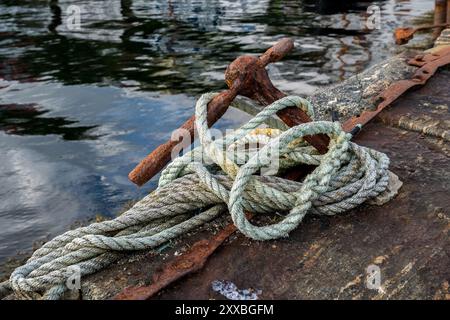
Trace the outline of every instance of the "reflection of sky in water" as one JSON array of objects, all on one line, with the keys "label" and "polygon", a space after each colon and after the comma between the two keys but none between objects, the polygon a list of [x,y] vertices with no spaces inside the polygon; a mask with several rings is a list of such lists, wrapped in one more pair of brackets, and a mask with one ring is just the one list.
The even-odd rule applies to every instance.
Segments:
[{"label": "reflection of sky in water", "polygon": [[[62,232],[73,222],[99,213],[113,215],[130,199],[138,199],[155,186],[155,180],[139,190],[127,180],[127,174],[149,151],[170,137],[170,133],[192,114],[195,99],[201,92],[224,89],[223,73],[226,65],[238,55],[260,53],[282,36],[291,36],[297,49],[284,60],[269,67],[269,73],[277,86],[290,93],[309,94],[319,87],[345,79],[394,53],[392,30],[431,9],[434,1],[380,1],[382,12],[382,29],[371,31],[360,29],[368,3],[346,4],[339,8],[319,5],[325,1],[258,1],[254,0],[228,1],[221,0],[209,1],[135,1],[127,0],[41,1],[5,0],[0,3],[0,171],[0,225],[4,228],[0,238],[0,261],[20,249],[29,249],[33,241]],[[82,7],[82,29],[77,31],[68,30],[65,23],[67,7],[74,4]],[[230,109],[217,126],[221,128],[236,126],[247,118],[243,113]]]},{"label": "reflection of sky in water", "polygon": [[[54,118],[78,119],[76,126],[90,126],[102,124],[86,132],[89,138],[81,140],[64,140],[58,135],[24,135],[10,134],[0,131],[0,180],[3,186],[0,192],[0,225],[7,226],[0,236],[0,259],[12,253],[17,249],[29,247],[32,240],[49,234],[55,235],[75,220],[94,216],[99,213],[114,214],[130,199],[138,199],[155,186],[155,179],[139,191],[127,180],[127,174],[147,152],[170,137],[170,132],[191,115],[195,99],[184,95],[158,95],[132,92],[126,89],[107,87],[77,86],[56,86],[52,84],[22,84],[16,83],[2,90],[0,113],[3,105],[15,103],[18,108],[31,102],[37,105],[36,109],[50,110],[41,117]],[[247,117],[238,111],[230,110],[218,125],[222,128],[235,125]],[[17,96],[18,89],[22,94]]]}]

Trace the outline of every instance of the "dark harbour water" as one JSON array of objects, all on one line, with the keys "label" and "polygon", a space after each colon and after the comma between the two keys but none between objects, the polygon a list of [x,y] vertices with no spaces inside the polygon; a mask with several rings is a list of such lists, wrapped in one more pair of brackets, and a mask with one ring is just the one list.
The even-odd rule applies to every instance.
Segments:
[{"label": "dark harbour water", "polygon": [[[276,85],[287,92],[307,95],[319,87],[338,82],[393,54],[396,49],[392,40],[392,30],[397,26],[411,24],[413,20],[432,10],[434,1],[407,0],[399,1],[360,2],[336,6],[337,1],[205,1],[134,1],[130,0],[114,1],[40,1],[0,0],[0,227],[0,262],[22,250],[29,250],[34,242],[63,232],[75,221],[92,218],[97,214],[113,216],[131,199],[138,199],[155,186],[155,180],[140,189],[128,181],[127,174],[149,151],[170,137],[170,133],[192,114],[196,97],[203,92],[224,89],[223,73],[226,65],[238,55],[262,52],[282,36],[290,36],[295,40],[296,51],[283,61],[269,68],[270,74]],[[381,30],[362,29],[367,7],[374,3],[381,7]],[[81,30],[70,30],[67,26],[67,8],[75,4],[81,7]],[[241,112],[230,109],[218,124],[219,128],[236,126],[248,117]]]}]

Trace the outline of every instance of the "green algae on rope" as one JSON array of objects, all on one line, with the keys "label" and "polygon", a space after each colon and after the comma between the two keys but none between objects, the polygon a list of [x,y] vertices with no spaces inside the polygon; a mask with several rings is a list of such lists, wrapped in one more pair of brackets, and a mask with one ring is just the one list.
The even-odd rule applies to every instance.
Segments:
[{"label": "green algae on rope", "polygon": [[[20,298],[59,299],[67,289],[64,283],[70,274],[70,267],[78,266],[82,276],[96,272],[121,258],[124,251],[148,250],[197,228],[214,219],[228,210],[236,227],[245,235],[256,240],[266,240],[285,237],[300,224],[305,214],[335,215],[349,210],[385,191],[389,180],[389,159],[385,154],[350,142],[351,135],[343,131],[338,122],[318,121],[302,124],[283,131],[278,129],[257,130],[259,126],[282,109],[289,107],[299,107],[314,119],[314,110],[307,100],[294,96],[285,97],[268,106],[242,127],[221,139],[213,140],[207,124],[207,104],[215,93],[202,95],[196,105],[196,125],[200,138],[200,146],[176,159],[162,172],[158,188],[116,219],[93,224],[67,232],[55,238],[36,251],[26,264],[18,268],[12,273],[9,281],[0,284],[0,297],[12,291]],[[300,164],[310,164],[318,166],[301,182],[290,181],[276,176],[285,170]],[[254,226],[246,219],[244,211],[255,213],[286,213],[280,222],[265,226]],[[326,134],[330,139],[329,151],[322,155],[304,141],[303,136],[319,134]],[[274,151],[277,156],[277,169],[270,175],[257,175],[272,157]],[[250,150],[235,147],[238,143],[245,145],[249,141],[256,142],[258,147]],[[236,159],[245,160],[241,165]],[[238,152],[238,157],[229,156]]]}]

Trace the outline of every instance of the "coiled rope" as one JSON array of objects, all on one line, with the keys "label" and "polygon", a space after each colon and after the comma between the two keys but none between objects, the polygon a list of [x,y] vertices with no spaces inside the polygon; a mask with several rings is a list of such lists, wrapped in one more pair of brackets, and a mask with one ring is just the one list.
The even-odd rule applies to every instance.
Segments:
[{"label": "coiled rope", "polygon": [[[207,104],[216,94],[210,93],[203,95],[196,104],[196,125],[200,142],[200,146],[174,160],[161,174],[158,188],[116,219],[93,224],[66,232],[40,247],[25,264],[13,271],[9,280],[0,284],[0,298],[13,291],[20,298],[59,299],[67,289],[65,282],[73,273],[73,266],[78,267],[82,276],[91,274],[106,267],[123,256],[124,251],[148,250],[197,228],[228,210],[236,227],[245,235],[256,240],[268,240],[288,236],[289,232],[296,228],[308,212],[323,215],[333,215],[347,211],[385,191],[389,178],[389,158],[384,154],[350,142],[351,135],[343,131],[337,122],[319,121],[307,123],[287,129],[258,129],[265,121],[274,120],[276,112],[287,107],[299,107],[314,120],[314,110],[307,100],[294,96],[285,97],[268,106],[242,127],[221,139],[214,140],[207,124]],[[301,163],[318,166],[300,183],[275,176]],[[254,213],[274,213],[285,214],[279,223],[263,226],[254,226],[245,216],[246,211]],[[329,151],[322,156],[303,140],[304,135],[327,134],[330,138]]]}]

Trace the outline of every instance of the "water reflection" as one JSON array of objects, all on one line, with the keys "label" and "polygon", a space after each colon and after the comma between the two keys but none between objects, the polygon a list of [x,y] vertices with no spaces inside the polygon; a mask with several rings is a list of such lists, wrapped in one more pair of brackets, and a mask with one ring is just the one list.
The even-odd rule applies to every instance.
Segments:
[{"label": "water reflection", "polygon": [[[390,6],[399,5],[394,1],[381,1],[385,31],[363,29],[368,2],[304,1],[185,1],[76,1],[81,9],[81,30],[69,30],[65,22],[69,17],[67,10],[74,2],[52,0],[47,7],[43,1],[32,5],[27,1],[8,1],[2,4],[2,19],[7,21],[3,29],[15,34],[1,37],[0,59],[7,62],[13,57],[18,57],[23,72],[14,78],[47,77],[68,84],[94,83],[119,85],[130,80],[139,88],[145,90],[167,91],[173,93],[185,92],[196,94],[206,90],[215,90],[224,87],[221,75],[226,63],[238,54],[259,52],[282,36],[291,36],[297,40],[298,50],[290,59],[301,62],[298,69],[327,74],[328,84],[343,79],[366,67],[372,62],[368,54],[374,47],[385,49],[384,56],[389,55],[391,23],[398,18],[394,12],[390,12]],[[288,70],[281,70],[281,76],[313,85],[310,79],[289,75]],[[340,61],[341,70],[329,63],[344,50],[346,58]],[[416,4],[420,8],[413,14],[420,14],[431,5]],[[43,22],[52,33],[44,32],[39,28]],[[0,70],[1,75],[10,76],[7,72]]]},{"label": "water reflection", "polygon": [[[167,1],[145,0],[55,0],[45,1],[3,0],[0,4],[0,146],[0,226],[8,226],[0,236],[0,261],[17,250],[31,248],[31,242],[47,235],[52,236],[66,229],[71,222],[100,213],[113,214],[129,199],[139,198],[154,186],[154,182],[140,190],[127,181],[127,173],[150,150],[169,137],[171,129],[177,127],[191,115],[195,99],[201,92],[224,89],[223,73],[227,64],[240,54],[259,53],[283,36],[293,37],[297,49],[283,61],[269,67],[269,71],[274,83],[281,89],[291,93],[309,94],[318,87],[331,84],[346,78],[389,56],[395,51],[391,36],[392,29],[433,8],[433,1],[412,0],[408,1],[389,0],[376,2],[382,9],[382,29],[369,31],[365,25],[366,7],[374,2],[337,1],[258,0],[179,0]],[[246,119],[245,114],[230,109],[219,124],[219,128],[234,126]],[[73,31],[67,24],[73,4],[81,7],[81,28]]]},{"label": "water reflection", "polygon": [[60,117],[44,117],[48,110],[43,110],[34,104],[23,104],[25,105],[12,104],[0,105],[0,130],[2,130],[9,134],[24,135],[48,135],[52,134],[59,135],[65,140],[74,140],[93,139],[96,137],[88,134],[88,131],[96,127],[95,125],[91,126],[72,126],[78,122]]}]

